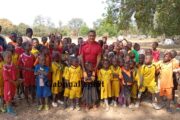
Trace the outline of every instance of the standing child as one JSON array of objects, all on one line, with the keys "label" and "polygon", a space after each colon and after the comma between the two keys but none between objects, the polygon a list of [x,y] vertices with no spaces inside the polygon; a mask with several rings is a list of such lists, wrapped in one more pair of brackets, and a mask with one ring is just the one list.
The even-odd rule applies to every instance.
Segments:
[{"label": "standing child", "polygon": [[106,108],[105,110],[108,111],[109,109],[109,105],[108,100],[111,96],[111,81],[113,78],[113,74],[111,69],[110,68],[110,63],[108,59],[104,59],[103,62],[103,68],[100,69],[98,73],[98,78],[101,82],[100,91],[100,96],[101,100],[105,100],[104,101]]},{"label": "standing child", "polygon": [[130,107],[128,108],[131,108],[131,104],[130,106],[131,100],[131,93],[133,82],[133,74],[130,68],[130,64],[129,62],[125,62],[124,67],[124,69],[122,69],[122,78],[123,76],[122,81],[122,87],[121,96],[125,97],[124,98],[123,105],[123,107],[126,107],[126,105]]},{"label": "standing child", "polygon": [[153,42],[152,47],[152,52],[153,60],[154,62],[158,62],[160,58],[160,51],[157,50],[158,44],[158,42]]},{"label": "standing child", "polygon": [[31,44],[29,42],[25,42],[24,44],[23,42],[23,46],[25,51],[19,58],[19,62],[18,60],[19,63],[18,63],[21,70],[22,70],[23,80],[24,89],[25,95],[26,100],[29,106],[29,95],[31,95],[32,101],[34,101],[35,93],[35,81],[34,74],[33,70],[34,72],[34,67],[35,57],[30,53],[31,49]]},{"label": "standing child", "polygon": [[176,67],[171,60],[172,60],[172,54],[170,52],[166,52],[164,55],[163,61],[161,62],[159,66],[160,72],[160,79],[159,77],[160,83],[160,96],[163,97],[163,96],[166,97],[167,101],[166,100],[167,110],[168,112],[172,112],[172,109],[170,107],[170,103],[172,99],[172,91],[174,86],[173,83],[173,69],[177,68]]},{"label": "standing child", "polygon": [[15,47],[15,53],[18,54],[19,57],[24,51],[24,50],[22,46],[22,41],[23,41],[22,37],[18,37],[17,40],[17,45]]},{"label": "standing child", "polygon": [[2,73],[3,74],[4,86],[4,100],[6,104],[7,108],[7,113],[11,114],[16,115],[16,114],[12,107],[12,101],[15,95],[16,91],[16,79],[17,81],[16,74],[16,69],[12,62],[12,56],[11,52],[7,51],[4,54],[5,65],[4,63]]},{"label": "standing child", "polygon": [[135,56],[135,62],[138,63],[139,61],[139,55],[138,51],[140,50],[140,45],[137,43],[135,43],[133,47],[134,49],[130,52],[133,52]]},{"label": "standing child", "polygon": [[84,80],[82,98],[82,102],[85,103],[86,107],[86,110],[88,110],[92,105],[94,108],[98,99],[98,95],[94,81],[95,79],[95,71],[94,71],[91,63],[90,62],[86,62],[85,65],[85,70],[83,74],[84,76]]},{"label": "standing child", "polygon": [[75,110],[80,110],[79,102],[81,95],[81,82],[83,75],[82,75],[83,73],[77,57],[74,57],[70,60],[72,60],[72,64],[70,68],[69,66],[67,78],[69,80],[70,94],[69,98],[71,102],[71,105],[70,110],[77,109]]},{"label": "standing child", "polygon": [[2,72],[3,68],[4,60],[3,62],[3,57],[0,53],[0,112],[5,112],[4,107],[4,103],[2,102],[4,102],[3,98],[3,94],[4,84]]},{"label": "standing child", "polygon": [[[39,64],[35,66],[35,70],[34,74],[36,75],[36,96],[38,97],[40,105],[38,108],[38,110],[42,110],[44,106],[45,111],[46,110],[49,110],[48,101],[48,97],[51,96],[50,86],[49,83],[48,78],[49,66],[48,68],[45,64],[45,56],[41,55],[40,57],[39,55]],[[44,101],[45,103],[42,102]]]},{"label": "standing child", "polygon": [[47,42],[48,38],[44,36],[41,38],[42,45],[46,47],[49,47],[49,43]]},{"label": "standing child", "polygon": [[151,93],[153,98],[152,97],[153,102],[152,104],[155,109],[160,109],[160,105],[159,107],[155,101],[158,97],[158,89],[155,79],[156,71],[156,67],[152,62],[153,58],[152,55],[146,55],[145,58],[145,63],[142,67],[142,75],[140,79],[140,89],[138,95],[138,99],[139,99],[136,105],[138,107],[139,107],[140,99],[142,94],[146,89]]},{"label": "standing child", "polygon": [[53,55],[53,61],[51,65],[52,75],[52,86],[51,91],[53,95],[53,100],[52,105],[53,107],[57,107],[58,106],[57,102],[60,103],[61,103],[60,98],[60,93],[62,90],[62,83],[63,69],[63,65],[61,63],[60,58],[60,54],[58,52],[54,52]]},{"label": "standing child", "polygon": [[118,98],[119,97],[120,87],[120,81],[122,78],[121,69],[118,65],[119,61],[118,63],[118,58],[117,57],[113,57],[112,61],[112,65],[111,68],[113,74],[113,78],[111,82],[112,94],[113,99],[112,103],[116,108],[117,104]]}]

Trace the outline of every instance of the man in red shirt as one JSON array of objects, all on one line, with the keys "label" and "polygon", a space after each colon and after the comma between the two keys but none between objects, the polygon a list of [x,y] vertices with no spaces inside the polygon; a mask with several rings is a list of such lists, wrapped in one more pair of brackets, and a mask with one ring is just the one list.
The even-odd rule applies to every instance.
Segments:
[{"label": "man in red shirt", "polygon": [[80,50],[80,54],[81,64],[84,70],[84,63],[86,62],[90,62],[92,63],[94,68],[95,68],[96,71],[100,62],[101,58],[102,49],[98,42],[95,41],[96,36],[96,32],[94,30],[90,30],[88,33],[88,37],[87,41],[83,44]]}]

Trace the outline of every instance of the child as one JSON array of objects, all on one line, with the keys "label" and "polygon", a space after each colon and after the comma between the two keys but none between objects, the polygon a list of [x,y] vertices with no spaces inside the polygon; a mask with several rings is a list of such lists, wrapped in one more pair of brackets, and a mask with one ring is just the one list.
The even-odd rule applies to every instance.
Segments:
[{"label": "child", "polygon": [[60,103],[61,103],[60,99],[59,101],[60,93],[62,90],[62,85],[61,87],[62,83],[63,68],[63,64],[62,66],[60,59],[60,54],[58,52],[54,52],[56,53],[53,53],[53,61],[51,65],[52,75],[52,86],[51,91],[53,95],[53,100],[52,105],[53,107],[57,107],[57,105],[58,107],[57,102]]},{"label": "child", "polygon": [[126,107],[126,105],[130,108],[131,108],[131,104],[130,106],[131,100],[131,93],[133,81],[133,74],[130,69],[130,64],[129,62],[125,62],[124,67],[124,69],[122,69],[122,78],[123,76],[122,81],[122,89],[121,96],[124,96],[123,107]]},{"label": "child", "polygon": [[39,44],[39,40],[37,38],[33,38],[32,40],[32,44],[31,55],[32,53],[35,57],[36,59],[39,53],[38,46]]},{"label": "child", "polygon": [[119,96],[120,88],[120,79],[122,79],[121,69],[118,65],[118,61],[117,57],[113,57],[112,62],[112,64],[111,69],[113,74],[113,78],[111,82],[112,94],[113,99],[112,103],[116,108],[117,104],[117,101]]},{"label": "child", "polygon": [[160,51],[157,50],[158,44],[158,42],[153,42],[152,47],[152,52],[153,60],[154,62],[158,62],[160,58]]},{"label": "child", "polygon": [[71,102],[71,106],[69,110],[74,110],[72,109],[80,110],[79,103],[79,102],[81,95],[81,82],[83,75],[82,75],[83,73],[80,65],[79,64],[78,58],[74,57],[70,60],[72,60],[72,64],[70,68],[69,66],[67,78],[69,82],[70,86],[69,85],[70,89],[70,93],[69,98]]},{"label": "child", "polygon": [[158,96],[158,88],[156,84],[155,78],[156,72],[156,66],[153,64],[152,63],[153,58],[152,55],[146,55],[145,58],[145,65],[142,66],[142,76],[140,78],[140,89],[138,95],[138,101],[136,105],[136,107],[140,107],[139,106],[140,101],[139,101],[143,92],[147,89],[152,95],[153,99],[153,104],[152,104],[155,109],[160,109],[160,108],[155,102],[155,98],[159,97]]},{"label": "child", "polygon": [[3,101],[4,103],[3,97],[3,93],[4,85],[2,72],[3,68],[4,60],[3,62],[3,57],[0,53],[0,112],[5,112],[4,107]]},{"label": "child", "polygon": [[176,66],[175,65],[171,60],[172,58],[172,56],[170,52],[166,52],[164,55],[163,61],[161,62],[159,66],[160,74],[159,81],[160,79],[160,94],[161,98],[162,96],[166,97],[167,101],[166,100],[167,110],[168,112],[172,112],[171,108],[170,107],[170,103],[172,99],[172,91],[174,86],[173,83],[173,68],[174,70]]},{"label": "child", "polygon": [[23,41],[22,37],[18,37],[17,40],[17,45],[15,47],[15,53],[18,54],[19,57],[24,51],[24,50],[22,46],[22,41]]},{"label": "child", "polygon": [[[51,94],[49,82],[47,77],[49,70],[49,66],[48,68],[45,64],[45,56],[41,55],[40,57],[39,55],[39,64],[35,66],[35,70],[34,74],[36,75],[36,96],[38,97],[40,104],[38,108],[39,111],[43,109],[44,106],[44,108],[45,110],[49,110],[48,101],[48,97],[52,95]],[[43,103],[43,99],[45,103],[44,104],[43,106]]]},{"label": "child", "polygon": [[26,51],[22,54],[21,55],[19,58],[18,63],[19,67],[22,71],[23,79],[24,91],[25,89],[24,93],[25,91],[25,97],[28,104],[29,106],[29,95],[30,93],[33,101],[35,96],[35,90],[34,92],[35,87],[35,83],[34,72],[33,73],[35,58],[30,52],[31,50],[31,44],[29,42],[25,42],[23,43],[24,51]]},{"label": "child", "polygon": [[17,40],[16,42],[17,38],[17,34],[15,33],[11,33],[9,38],[11,39],[11,42],[7,43],[13,45],[15,47],[17,44]]},{"label": "child", "polygon": [[100,69],[98,73],[98,80],[99,80],[101,81],[100,92],[101,90],[100,95],[101,100],[105,100],[104,101],[106,108],[105,110],[108,111],[109,109],[108,99],[111,97],[111,81],[113,78],[113,74],[111,69],[110,68],[110,63],[108,59],[104,59],[103,62],[103,68]]},{"label": "child", "polygon": [[48,40],[47,37],[43,36],[41,39],[42,45],[46,47],[49,47],[49,45],[47,41]]},{"label": "child", "polygon": [[85,103],[86,107],[86,110],[88,110],[92,105],[95,109],[95,105],[98,99],[98,95],[94,81],[95,79],[95,71],[93,71],[93,68],[91,63],[90,62],[86,62],[85,65],[85,71],[83,73],[84,79],[84,83],[82,97],[82,102]]},{"label": "child", "polygon": [[133,52],[135,55],[135,62],[138,63],[139,61],[139,55],[138,51],[140,50],[140,45],[137,43],[135,43],[133,47],[134,49],[130,52]]},{"label": "child", "polygon": [[17,81],[16,75],[16,71],[15,67],[12,62],[12,56],[11,52],[7,51],[4,54],[5,65],[4,63],[2,73],[3,74],[4,86],[4,100],[6,104],[7,108],[7,113],[14,115],[16,115],[16,114],[12,107],[12,101],[15,95],[16,91],[16,79]]}]

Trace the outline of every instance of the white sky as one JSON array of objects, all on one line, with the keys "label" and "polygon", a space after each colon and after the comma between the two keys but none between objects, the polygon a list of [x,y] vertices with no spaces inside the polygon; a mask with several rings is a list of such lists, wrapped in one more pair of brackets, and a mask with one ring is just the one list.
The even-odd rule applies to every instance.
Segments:
[{"label": "white sky", "polygon": [[0,0],[1,7],[0,14],[0,18],[6,18],[13,22],[14,24],[18,24],[22,22],[32,26],[34,19],[37,15],[41,15],[45,17],[50,17],[53,23],[54,22],[57,26],[59,20],[62,21],[63,25],[68,23],[68,21],[72,18],[81,18],[86,22],[89,27],[92,27],[94,21],[102,17],[102,14],[104,11],[105,4],[102,2],[106,0]]}]

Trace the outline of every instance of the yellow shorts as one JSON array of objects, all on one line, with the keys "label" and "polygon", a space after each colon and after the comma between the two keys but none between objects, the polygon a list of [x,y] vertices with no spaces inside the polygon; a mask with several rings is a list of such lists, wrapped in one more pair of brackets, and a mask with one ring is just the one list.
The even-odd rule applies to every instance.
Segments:
[{"label": "yellow shorts", "polygon": [[112,96],[111,93],[111,84],[105,84],[101,85],[101,89],[100,87],[101,91],[101,99],[106,99]]},{"label": "yellow shorts", "polygon": [[131,97],[133,98],[137,98],[138,90],[138,84],[136,83],[135,82],[132,86]]},{"label": "yellow shorts", "polygon": [[147,89],[151,94],[158,93],[158,86],[156,85],[152,86],[143,86],[142,89],[141,87],[139,91],[142,92],[143,92]]},{"label": "yellow shorts", "polygon": [[61,92],[62,90],[62,83],[54,82],[53,81],[51,90],[52,94],[57,94]]},{"label": "yellow shorts", "polygon": [[120,91],[120,85],[119,81],[112,81],[111,84],[112,92],[111,90],[112,97],[119,97]]},{"label": "yellow shorts", "polygon": [[71,87],[70,92],[70,96],[69,97],[70,99],[79,98],[81,97],[81,87]]},{"label": "yellow shorts", "polygon": [[70,89],[69,88],[65,88],[64,93],[64,97],[69,97],[70,95]]}]

